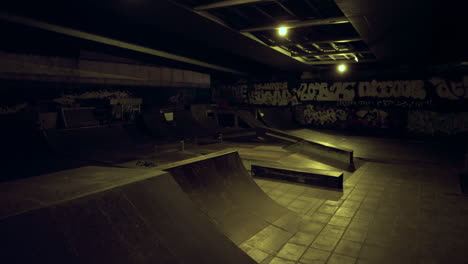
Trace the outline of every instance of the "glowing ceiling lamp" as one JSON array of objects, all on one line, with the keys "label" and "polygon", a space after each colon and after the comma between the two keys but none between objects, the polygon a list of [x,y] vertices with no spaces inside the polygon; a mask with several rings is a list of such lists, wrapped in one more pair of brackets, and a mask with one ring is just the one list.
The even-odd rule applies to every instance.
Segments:
[{"label": "glowing ceiling lamp", "polygon": [[278,28],[278,34],[281,36],[286,36],[288,32],[288,29],[285,27],[282,27]]},{"label": "glowing ceiling lamp", "polygon": [[347,68],[345,64],[339,64],[337,68],[338,72],[343,73],[347,70]]}]

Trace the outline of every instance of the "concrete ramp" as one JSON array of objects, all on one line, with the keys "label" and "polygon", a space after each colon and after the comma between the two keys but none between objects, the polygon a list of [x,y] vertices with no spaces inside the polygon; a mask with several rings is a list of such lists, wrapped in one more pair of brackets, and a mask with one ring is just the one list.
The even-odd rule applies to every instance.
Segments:
[{"label": "concrete ramp", "polygon": [[191,111],[195,120],[197,120],[200,125],[206,129],[210,130],[215,131],[219,129],[219,126],[216,114],[211,105],[203,104],[195,104],[191,105]]},{"label": "concrete ramp", "polygon": [[288,210],[275,202],[262,191],[253,180],[243,165],[237,152],[231,150],[218,152],[162,166],[157,168],[170,172],[181,187],[201,210],[209,216],[214,224],[236,244],[242,243],[287,213]]},{"label": "concrete ramp", "polygon": [[196,137],[208,136],[217,134],[217,130],[213,127],[206,127],[194,117],[192,111],[186,110],[180,110],[175,112],[174,111],[174,115],[176,124],[176,131],[177,135],[181,138],[188,139]]},{"label": "concrete ramp", "polygon": [[152,110],[143,111],[143,121],[144,125],[147,130],[153,137],[158,138],[169,138],[173,135],[174,127],[169,124],[165,117],[163,113],[161,113],[160,109],[150,109]]},{"label": "concrete ramp", "polygon": [[283,140],[291,143],[284,149],[294,152],[303,153],[320,162],[322,162],[344,170],[354,171],[355,167],[354,165],[353,150],[344,148],[321,141],[315,141],[298,136],[284,131],[263,126],[257,128],[257,135],[260,136],[271,137]]},{"label": "concrete ramp", "polygon": [[293,129],[298,127],[298,124],[294,122],[293,114],[290,107],[264,107],[259,109],[260,115],[263,122],[269,127],[277,129]]},{"label": "concrete ramp", "polygon": [[265,125],[255,117],[250,111],[244,110],[239,110],[235,112],[239,118],[247,124],[253,128],[261,127]]},{"label": "concrete ramp", "polygon": [[68,128],[74,128],[92,126],[98,126],[99,122],[96,118],[94,112],[96,107],[80,107],[76,108],[62,108],[61,110],[64,126]]},{"label": "concrete ramp", "polygon": [[265,126],[262,122],[258,120],[248,111],[245,110],[241,111],[239,110],[235,112],[238,117],[253,128],[255,128],[257,137],[267,137],[281,140],[289,143],[292,145],[286,149],[291,151],[305,154],[318,161],[330,164],[335,167],[346,170],[353,171],[354,169],[353,150],[344,148],[321,141],[316,141],[309,139],[278,129]]},{"label": "concrete ramp", "polygon": [[98,167],[86,167],[8,183],[0,184],[1,197],[0,202],[0,258],[3,263],[100,263],[233,263],[256,263],[218,230],[198,208],[175,181],[169,173],[156,170],[105,168]]}]

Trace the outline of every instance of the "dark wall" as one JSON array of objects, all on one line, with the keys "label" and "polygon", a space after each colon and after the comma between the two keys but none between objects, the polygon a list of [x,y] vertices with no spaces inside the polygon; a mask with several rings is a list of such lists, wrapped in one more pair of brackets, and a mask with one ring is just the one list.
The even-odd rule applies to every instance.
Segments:
[{"label": "dark wall", "polygon": [[[179,105],[177,104],[208,103],[211,99],[211,93],[210,89],[202,88],[146,87],[105,86],[66,84],[57,83],[37,82],[0,81],[0,112],[6,113],[9,112],[14,113],[20,111],[24,108],[40,105],[39,111],[45,112],[57,110],[50,105],[61,106],[59,105],[76,104],[83,106],[91,106],[93,100],[100,99],[106,100],[116,98],[143,98],[143,107],[158,108]],[[44,109],[44,105],[49,106]]]}]

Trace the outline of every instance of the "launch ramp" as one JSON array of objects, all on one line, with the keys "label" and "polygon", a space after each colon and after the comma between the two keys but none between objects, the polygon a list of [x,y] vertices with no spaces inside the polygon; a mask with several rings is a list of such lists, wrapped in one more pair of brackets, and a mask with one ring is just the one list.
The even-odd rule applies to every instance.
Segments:
[{"label": "launch ramp", "polygon": [[217,229],[182,190],[169,173],[155,170],[106,168],[98,167],[84,167],[82,168],[6,183],[0,184],[0,247],[0,257],[3,263],[100,263],[204,263],[256,263]]},{"label": "launch ramp", "polygon": [[190,159],[161,166],[156,169],[169,171],[182,188],[201,210],[207,214],[223,233],[227,235],[234,243],[239,244],[248,239],[287,213],[288,210],[275,202],[262,191],[253,180],[243,165],[237,151],[223,151]]}]

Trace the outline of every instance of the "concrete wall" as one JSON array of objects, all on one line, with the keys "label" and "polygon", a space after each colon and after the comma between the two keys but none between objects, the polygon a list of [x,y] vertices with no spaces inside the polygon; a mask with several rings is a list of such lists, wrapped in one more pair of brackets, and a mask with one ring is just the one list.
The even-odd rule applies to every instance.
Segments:
[{"label": "concrete wall", "polygon": [[210,75],[191,71],[146,65],[109,62],[86,59],[75,59],[40,56],[16,54],[0,52],[0,79],[17,80],[25,81],[24,80],[65,83],[84,84],[101,84],[123,86],[171,87],[179,87],[210,88]]},{"label": "concrete wall", "polygon": [[113,62],[94,60],[90,56],[79,59],[17,54],[0,52],[0,114],[12,114],[30,108],[53,108],[51,109],[34,109],[40,112],[56,111],[57,106],[79,107],[84,101],[101,100],[109,100],[136,98],[143,99],[143,104],[150,107],[156,107],[184,105],[193,101],[205,101],[210,99],[211,75],[192,71],[133,63]]}]

